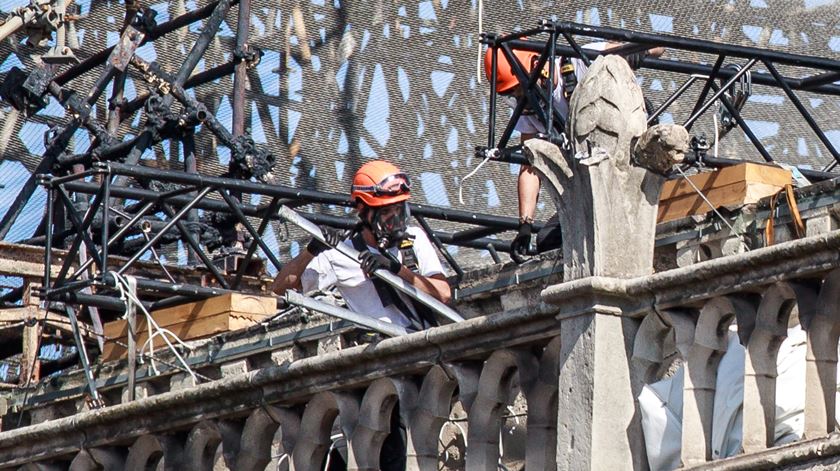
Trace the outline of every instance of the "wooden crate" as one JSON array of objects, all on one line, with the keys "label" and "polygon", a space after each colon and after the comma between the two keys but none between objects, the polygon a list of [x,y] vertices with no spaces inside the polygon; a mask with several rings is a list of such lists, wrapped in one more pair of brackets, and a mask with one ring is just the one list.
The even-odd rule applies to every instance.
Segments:
[{"label": "wooden crate", "polygon": [[[754,203],[760,199],[776,193],[791,181],[792,176],[789,170],[774,166],[751,163],[744,163],[708,172],[699,173],[688,177],[702,192],[716,208]],[[658,217],[658,222],[664,222],[711,211],[709,206],[683,177],[665,181],[660,199]]]},{"label": "wooden crate", "polygon": [[[254,325],[274,315],[277,308],[275,298],[236,293],[230,293],[197,302],[154,311],[152,315],[156,323],[161,327],[169,330],[183,340],[199,339],[228,331],[240,329]],[[128,325],[126,319],[105,323],[103,328],[106,339],[102,356],[104,362],[126,357],[127,348],[117,343],[127,344]],[[142,313],[138,311],[137,322],[137,340],[138,350],[148,338],[148,328],[145,317]],[[154,341],[155,348],[164,347],[166,342],[157,335]]]}]

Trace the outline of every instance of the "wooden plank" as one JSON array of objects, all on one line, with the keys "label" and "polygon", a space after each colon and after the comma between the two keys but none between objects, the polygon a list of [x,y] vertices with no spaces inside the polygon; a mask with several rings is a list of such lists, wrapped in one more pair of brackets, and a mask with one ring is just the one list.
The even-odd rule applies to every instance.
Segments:
[{"label": "wooden plank", "polygon": [[[179,326],[186,323],[195,322],[207,318],[217,316],[229,316],[237,320],[242,319],[247,319],[246,327],[263,321],[271,316],[251,313],[237,312],[223,312],[221,313],[199,317],[165,325],[158,324],[161,328],[166,328],[171,330],[173,326]],[[128,332],[127,320],[118,320],[106,324],[108,332],[105,336],[106,341],[112,339],[123,339],[127,338]],[[148,330],[146,319],[141,313],[137,318],[137,332],[141,331]],[[231,331],[242,327],[231,327]]]},{"label": "wooden plank", "polygon": [[[727,167],[713,171],[699,173],[688,177],[700,190],[707,191],[713,188],[725,186],[736,182],[745,180],[745,166],[741,165]],[[692,194],[696,194],[694,189],[685,180],[682,176],[676,178],[665,182],[660,196],[660,201],[669,200],[681,196]]]},{"label": "wooden plank", "polygon": [[[248,313],[222,313],[171,325],[166,328],[183,340],[189,340],[208,337],[216,334],[239,329],[254,325],[259,322],[254,320],[252,315]],[[124,357],[127,353],[127,348],[116,343],[128,344],[125,336],[114,338],[107,338],[102,356],[103,361],[109,361]],[[137,343],[139,349],[148,339],[148,328],[138,328]],[[154,341],[155,348],[164,347],[165,343],[161,337],[157,336]],[[176,343],[170,338],[173,344]]]},{"label": "wooden plank", "polygon": [[744,199],[744,204],[755,203],[761,199],[777,193],[784,188],[775,185],[756,183],[751,183],[747,189],[747,192]]},{"label": "wooden plank", "polygon": [[[160,327],[170,330],[182,340],[188,340],[207,337],[223,332],[244,328],[260,322],[276,313],[276,299],[272,297],[264,297],[239,293],[230,293],[196,302],[152,312],[152,316]],[[126,320],[118,320],[104,325],[106,341],[102,357],[106,362],[126,355],[126,347],[117,345],[116,341],[127,345],[128,326]],[[148,328],[145,316],[137,316],[137,342],[139,346],[148,339]],[[155,346],[165,346],[163,339],[155,338]]]},{"label": "wooden plank", "polygon": [[[658,216],[658,222],[664,222],[696,214],[704,214],[712,209],[700,196],[696,193],[660,202]],[[741,182],[736,182],[721,188],[713,188],[704,192],[707,199],[712,202],[715,208],[732,205],[739,205],[747,192],[748,182]]]},{"label": "wooden plank", "polygon": [[20,373],[18,385],[29,385],[31,381],[37,382],[40,378],[40,371],[39,350],[41,331],[41,326],[37,323],[26,322],[23,327],[22,344],[22,353],[20,359]]},{"label": "wooden plank", "polygon": [[783,187],[792,182],[792,174],[790,170],[775,166],[756,164],[748,164],[746,170],[746,180],[750,182],[762,183],[770,185]]},{"label": "wooden plank", "polygon": [[[711,172],[702,173],[688,177],[700,190],[712,204],[716,208],[754,203],[760,199],[776,193],[792,180],[790,171],[772,166],[749,163],[745,163]],[[658,222],[664,222],[697,214],[704,214],[712,209],[685,179],[667,181],[663,186],[663,192],[659,202]]]},{"label": "wooden plank", "polygon": [[[201,301],[177,306],[153,312],[152,315],[159,326],[164,327],[226,312],[236,312],[242,315],[252,315],[257,320],[276,313],[276,298],[259,296],[240,293],[229,293]],[[104,327],[105,338],[121,337],[127,335],[127,323],[124,319],[108,323]],[[138,329],[145,329],[145,316],[138,314]]]},{"label": "wooden plank", "polygon": [[[739,181],[746,181],[776,185],[782,187],[786,184],[791,182],[791,174],[789,170],[772,166],[750,163],[744,163],[707,172],[699,173],[688,177],[698,188],[705,192],[711,189],[726,186]],[[663,185],[660,201],[666,200],[689,194],[696,194],[695,190],[681,177],[676,179],[666,181]]]}]

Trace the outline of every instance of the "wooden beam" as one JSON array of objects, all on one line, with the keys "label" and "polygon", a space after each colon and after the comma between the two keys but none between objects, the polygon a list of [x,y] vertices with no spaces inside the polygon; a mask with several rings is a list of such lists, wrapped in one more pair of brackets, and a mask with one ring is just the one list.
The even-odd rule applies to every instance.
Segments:
[{"label": "wooden beam", "polygon": [[772,166],[750,163],[745,163],[708,172],[699,173],[688,177],[710,202],[711,207],[684,178],[666,181],[663,187],[659,205],[658,222],[664,222],[693,215],[704,214],[714,209],[755,203],[760,199],[774,194],[791,182],[791,171]]}]

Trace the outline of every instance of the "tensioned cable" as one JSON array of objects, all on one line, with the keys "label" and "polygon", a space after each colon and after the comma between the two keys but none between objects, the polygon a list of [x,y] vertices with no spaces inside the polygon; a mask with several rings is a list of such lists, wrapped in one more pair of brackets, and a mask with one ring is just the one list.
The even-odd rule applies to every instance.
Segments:
[{"label": "tensioned cable", "polygon": [[750,248],[743,239],[743,234],[736,232],[734,228],[730,223],[717,209],[712,203],[694,183],[688,177],[678,165],[674,166],[685,180],[704,201],[730,230],[732,235],[736,236],[746,251],[750,251]]}]

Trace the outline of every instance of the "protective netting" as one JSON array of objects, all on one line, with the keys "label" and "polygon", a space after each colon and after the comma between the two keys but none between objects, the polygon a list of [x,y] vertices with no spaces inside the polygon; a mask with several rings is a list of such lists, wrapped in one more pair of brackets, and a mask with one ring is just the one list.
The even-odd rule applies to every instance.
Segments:
[{"label": "protective netting", "polygon": [[[840,47],[840,0],[664,1],[619,1],[477,0],[278,1],[254,0],[251,7],[251,43],[265,53],[260,64],[250,71],[246,125],[255,141],[270,148],[277,158],[274,174],[278,183],[328,191],[347,192],[353,172],[361,163],[374,158],[392,159],[415,179],[414,201],[498,215],[516,215],[515,165],[491,163],[464,185],[465,206],[458,203],[458,183],[477,163],[473,147],[486,143],[489,88],[477,63],[480,5],[484,32],[507,32],[536,25],[538,19],[551,18],[683,36],[837,58]],[[821,168],[832,159],[780,90],[756,85],[743,114],[772,155],[781,162]],[[4,104],[0,137],[0,214],[5,211],[26,176],[35,167],[45,149],[43,135],[50,125],[66,122],[65,113],[56,102],[26,120]],[[116,42],[126,7],[121,2],[78,0],[83,16],[76,23],[77,55],[82,59]],[[173,72],[180,66],[201,28],[198,23],[143,46],[137,53]],[[232,75],[191,91],[230,129],[232,113]],[[221,65],[232,58],[238,7],[233,8],[195,72]],[[832,141],[840,149],[839,99],[798,93]],[[226,170],[231,154],[204,129],[196,135],[200,173],[218,175]],[[43,48],[28,48],[15,36],[0,44],[0,80],[12,66],[29,69]],[[658,105],[688,77],[643,70],[638,74],[646,95]],[[145,164],[179,169],[184,166],[179,143],[167,141],[144,153]],[[739,129],[720,141],[719,156],[756,160],[761,159]],[[7,239],[16,240],[30,236],[40,220],[44,198],[40,191]],[[159,24],[207,3],[177,0],[145,5],[157,10]],[[286,257],[297,251],[297,233],[275,225],[265,239]],[[663,121],[682,122],[689,116],[700,87],[696,86],[663,116]],[[75,91],[88,92],[102,68],[97,68],[66,85]],[[140,133],[144,120],[140,112],[122,124],[120,139]],[[82,129],[71,142],[71,152],[85,152],[93,139]],[[129,100],[146,91],[146,85],[136,76],[128,81],[125,97]],[[715,57],[701,54],[668,52],[681,59],[712,63]],[[96,106],[95,115],[104,121],[110,87]],[[713,136],[710,114],[692,130]],[[544,195],[537,219],[545,219],[555,211]],[[0,0],[2,12],[25,3],[21,0]],[[809,75],[809,70],[782,68],[782,73],[797,77]],[[310,207],[312,211],[343,212],[336,208]],[[453,229],[454,225],[431,221],[435,228]],[[507,116],[507,108],[501,107],[498,116]]]}]

